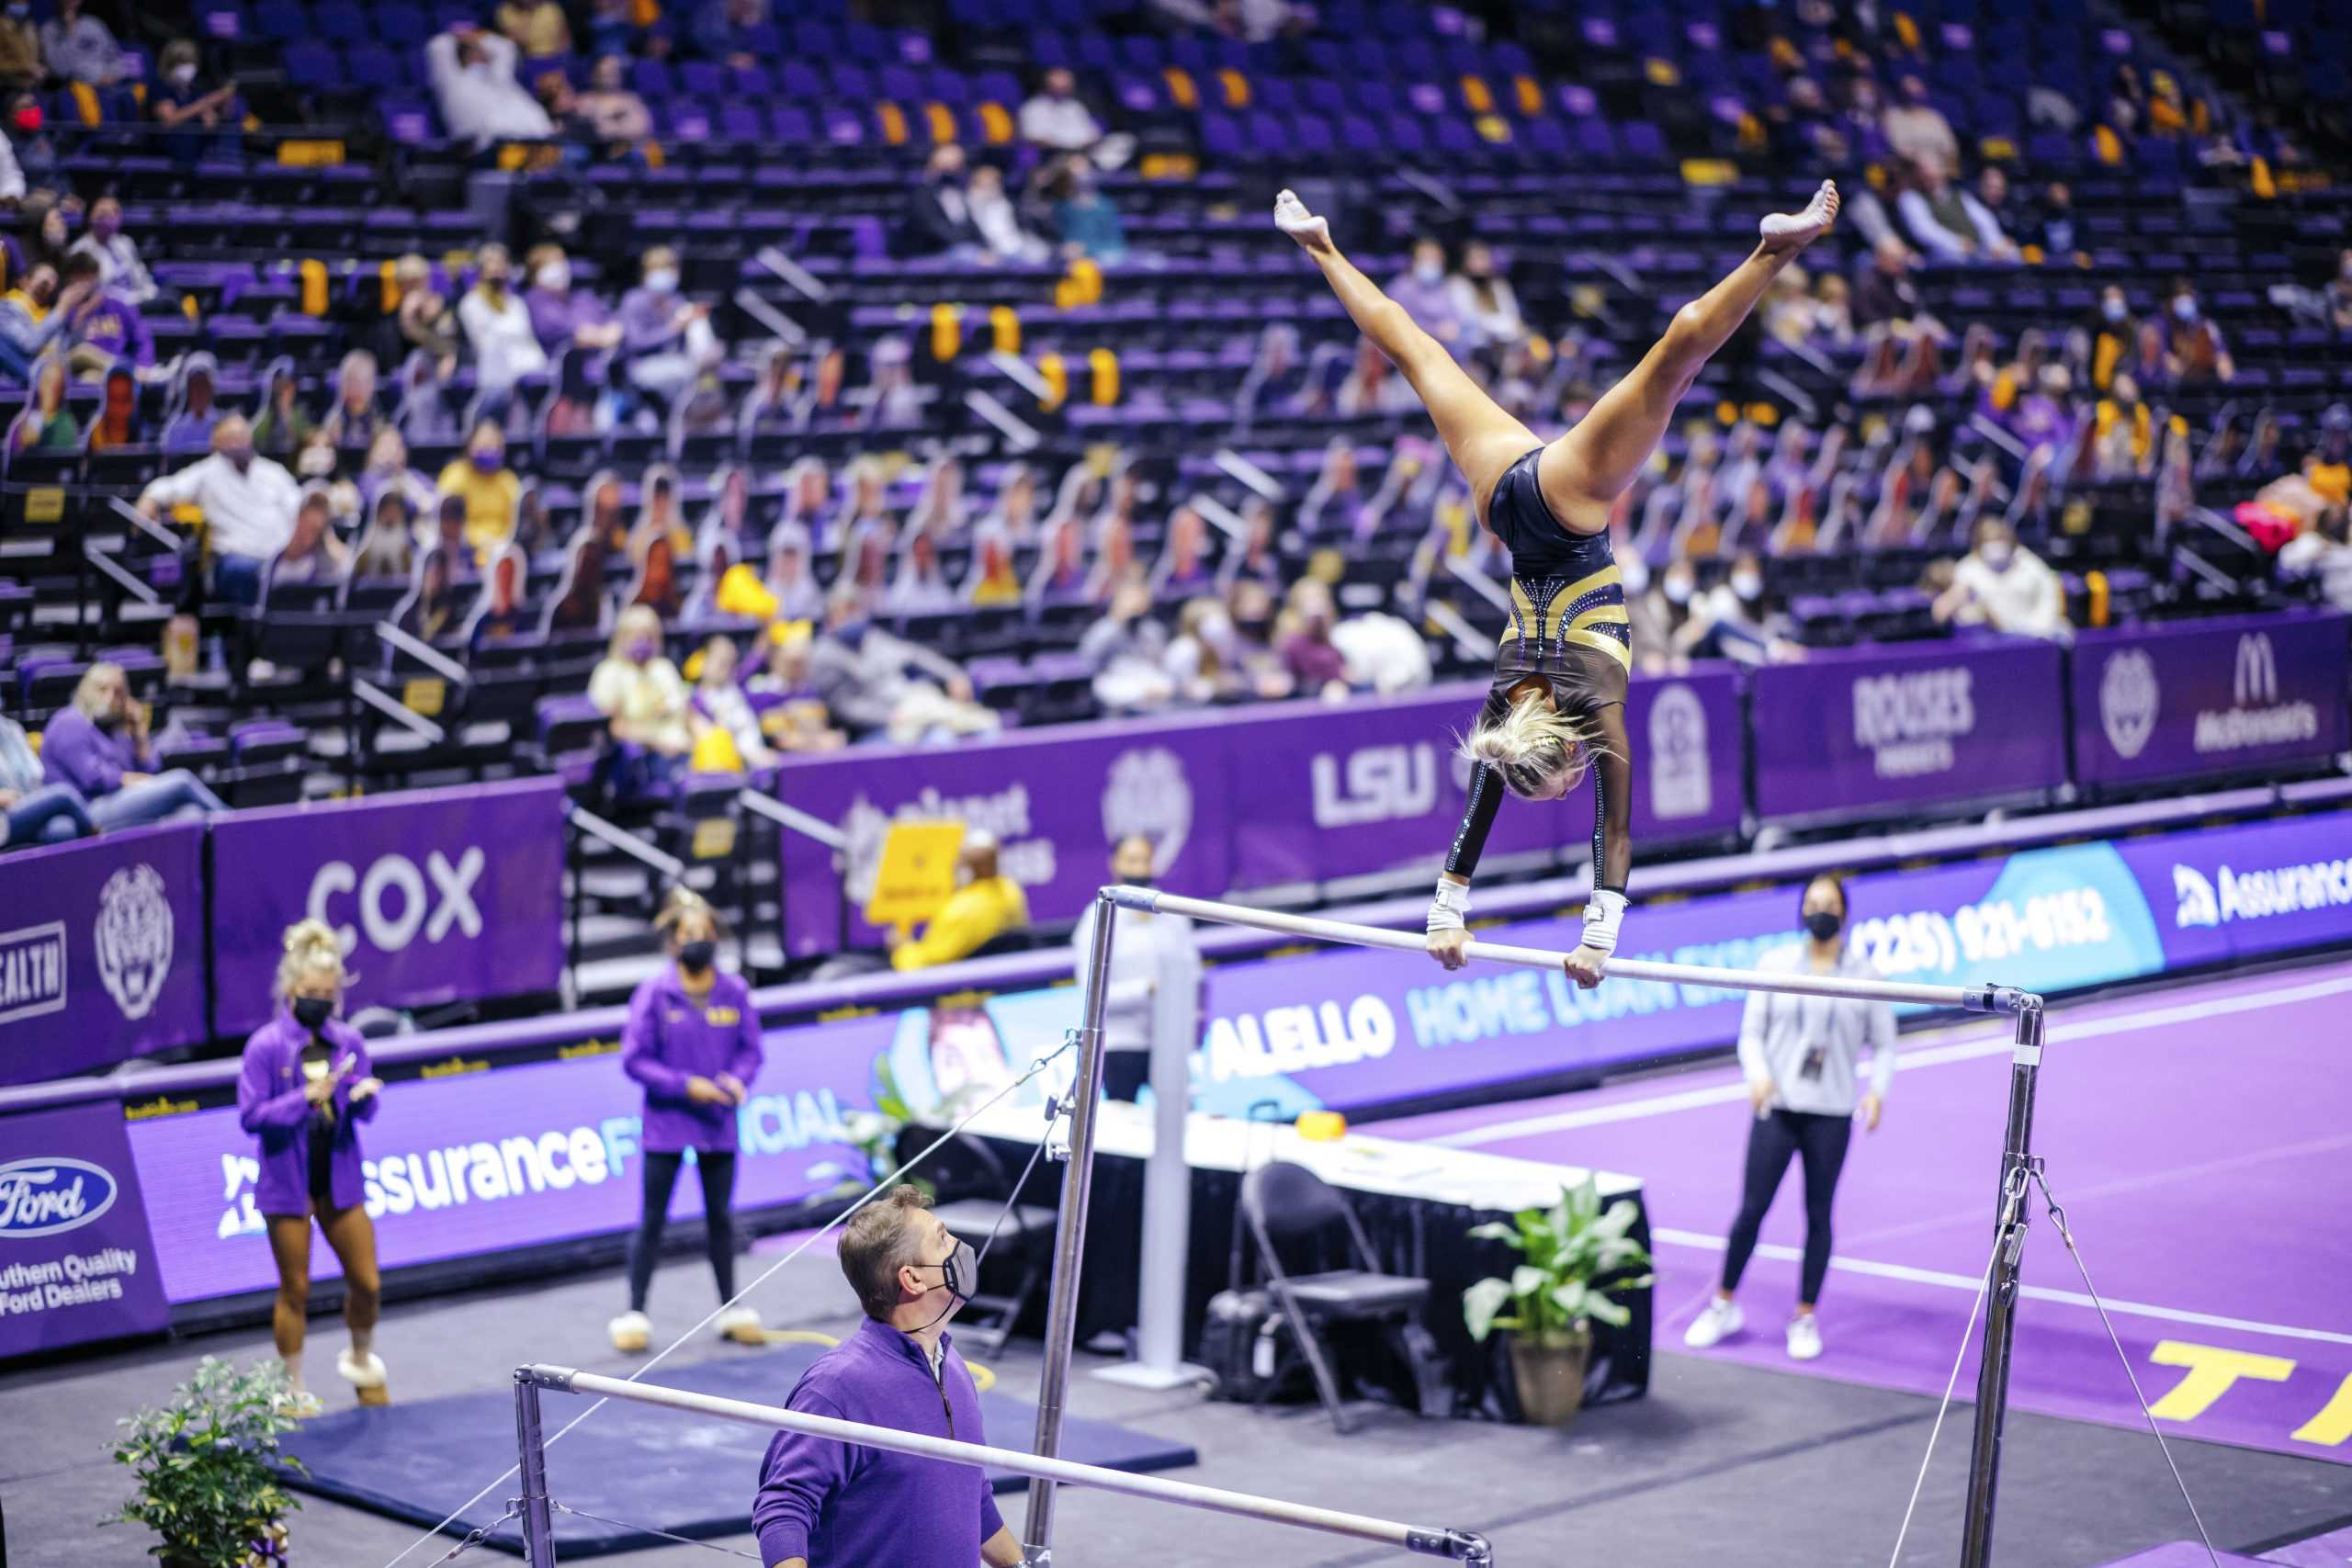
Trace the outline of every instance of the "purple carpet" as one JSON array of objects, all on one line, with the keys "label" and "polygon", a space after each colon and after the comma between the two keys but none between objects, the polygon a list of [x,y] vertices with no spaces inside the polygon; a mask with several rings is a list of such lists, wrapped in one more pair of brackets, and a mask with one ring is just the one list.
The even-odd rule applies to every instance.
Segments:
[{"label": "purple carpet", "polygon": [[[2352,964],[2053,1010],[2033,1140],[2142,1387],[2168,1433],[2352,1463],[2352,1227],[2343,1221],[2352,1158]],[[2004,1030],[1990,1021],[1908,1039],[1880,1133],[1857,1136],[1838,1198],[1835,1259],[1820,1311],[1827,1354],[1809,1365],[1788,1360],[1780,1334],[1793,1294],[1803,1220],[1795,1171],[1786,1179],[1740,1292],[1748,1328],[1707,1354],[1780,1370],[1933,1394],[1942,1390],[1988,1256],[2009,1064]],[[1659,1348],[1686,1354],[1679,1336],[1713,1285],[1736,1201],[1748,1111],[1736,1070],[1717,1068],[1594,1091],[1383,1122],[1380,1133],[1642,1176],[1657,1241]],[[2071,1258],[2037,1200],[2027,1252],[2011,1398],[2018,1409],[2119,1426],[2145,1425]],[[1973,1390],[1973,1348],[1959,1389]]]}]

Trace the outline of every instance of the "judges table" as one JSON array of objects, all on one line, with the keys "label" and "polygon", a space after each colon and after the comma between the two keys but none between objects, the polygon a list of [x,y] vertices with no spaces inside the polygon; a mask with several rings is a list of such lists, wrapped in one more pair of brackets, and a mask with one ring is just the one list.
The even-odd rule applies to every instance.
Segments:
[{"label": "judges table", "polygon": [[[1210,1297],[1236,1281],[1257,1282],[1257,1258],[1238,1221],[1242,1173],[1277,1158],[1304,1166],[1346,1194],[1384,1270],[1432,1281],[1426,1325],[1450,1361],[1461,1407],[1516,1414],[1499,1337],[1486,1347],[1470,1340],[1459,1308],[1463,1290],[1489,1274],[1508,1275],[1518,1256],[1497,1242],[1470,1240],[1466,1233],[1476,1224],[1553,1201],[1589,1173],[1579,1168],[1350,1133],[1338,1141],[1310,1141],[1287,1123],[1252,1122],[1193,1112],[1186,1119],[1185,1156],[1192,1174],[1183,1343],[1196,1348]],[[1078,1312],[1078,1340],[1135,1326],[1142,1248],[1144,1169],[1155,1144],[1151,1114],[1137,1106],[1105,1101],[1097,1122],[1095,1171]],[[1623,1329],[1596,1323],[1588,1403],[1635,1398],[1646,1392],[1652,1328],[1651,1290],[1643,1286],[1619,1294],[1633,1316]],[[1027,1164],[1046,1124],[1037,1105],[990,1107],[966,1129],[990,1147],[1009,1181]],[[941,1151],[942,1199],[1002,1195],[1004,1187],[987,1188],[952,1151]],[[1642,1211],[1631,1234],[1647,1246],[1649,1231],[1641,1182],[1631,1176],[1594,1171],[1604,1203],[1628,1198]],[[1023,1189],[1024,1203],[1056,1208],[1066,1167],[1042,1160]],[[899,1145],[902,1159],[933,1141],[940,1128],[909,1127]],[[1001,1289],[1018,1271],[991,1259],[989,1289]],[[1023,1328],[1042,1331],[1046,1292],[1040,1288]]]}]

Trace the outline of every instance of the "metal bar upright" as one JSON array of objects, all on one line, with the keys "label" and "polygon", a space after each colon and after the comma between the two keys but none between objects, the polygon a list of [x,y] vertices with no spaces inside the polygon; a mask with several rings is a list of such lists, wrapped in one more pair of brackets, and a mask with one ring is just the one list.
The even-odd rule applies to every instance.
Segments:
[{"label": "metal bar upright", "polygon": [[[1091,958],[1086,976],[1070,1128],[1069,1156],[1060,1200],[1034,1448],[1039,1457],[1057,1458],[1072,1356],[1092,1169],[1105,1012],[1118,908],[1106,889],[1096,900]],[[1056,1483],[1041,1478],[1032,1479],[1024,1532],[1024,1559],[1034,1568],[1049,1568]]]},{"label": "metal bar upright", "polygon": [[538,1383],[520,1369],[514,1375],[515,1410],[520,1478],[523,1491],[520,1500],[525,1562],[528,1568],[556,1568],[557,1559],[547,1486]]},{"label": "metal bar upright", "polygon": [[2022,997],[2016,1013],[2015,1043],[2002,1165],[1994,1267],[1989,1288],[1966,1499],[1961,1562],[1963,1568],[1989,1568],[1999,1462],[2005,1425],[2022,1256],[2028,1227],[2028,1209],[2022,1195],[2033,1161],[2030,1147],[2038,1076],[2045,1037],[2044,1015],[2040,997]]}]

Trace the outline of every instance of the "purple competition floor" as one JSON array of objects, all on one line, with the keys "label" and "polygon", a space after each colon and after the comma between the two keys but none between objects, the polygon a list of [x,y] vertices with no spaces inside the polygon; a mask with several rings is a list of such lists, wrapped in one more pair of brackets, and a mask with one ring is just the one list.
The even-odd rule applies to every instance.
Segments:
[{"label": "purple competition floor", "polygon": [[[2352,1463],[2352,1225],[2345,1218],[2352,1168],[2352,964],[2339,964],[2053,1010],[2033,1140],[2146,1395],[2169,1434]],[[1737,1195],[1748,1111],[1736,1069],[1715,1068],[1591,1091],[1382,1122],[1385,1134],[1639,1174],[1645,1182],[1658,1263],[1658,1348],[1932,1395],[1942,1392],[1989,1252],[2009,1056],[2005,1030],[1989,1021],[1906,1038],[1881,1131],[1856,1137],[1838,1197],[1834,1261],[1820,1309],[1827,1354],[1809,1366],[1787,1359],[1780,1333],[1794,1293],[1803,1218],[1796,1171],[1786,1178],[1740,1292],[1747,1329],[1710,1352],[1687,1352],[1679,1337],[1713,1287]],[[2145,1425],[2071,1258],[2036,1199],[2027,1255],[2011,1396],[2017,1408],[2115,1426]],[[1962,1370],[1961,1397],[1974,1389],[1974,1348]]]}]

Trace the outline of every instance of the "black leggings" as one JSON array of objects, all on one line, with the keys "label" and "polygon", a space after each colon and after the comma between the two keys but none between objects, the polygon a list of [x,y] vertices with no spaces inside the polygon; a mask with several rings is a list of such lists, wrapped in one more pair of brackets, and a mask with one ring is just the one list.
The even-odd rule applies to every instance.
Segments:
[{"label": "black leggings", "polygon": [[1729,1235],[1721,1284],[1726,1292],[1736,1289],[1754,1249],[1761,1224],[1793,1155],[1802,1156],[1807,1224],[1799,1301],[1807,1304],[1818,1302],[1830,1258],[1832,1239],[1831,1218],[1834,1192],[1851,1137],[1852,1117],[1778,1110],[1752,1123],[1747,1148],[1742,1206]]},{"label": "black leggings", "polygon": [[[642,1312],[660,1250],[669,1206],[684,1156],[677,1153],[649,1153],[642,1157],[642,1213],[629,1250],[629,1303],[631,1311]],[[707,1250],[722,1303],[734,1298],[734,1239],[731,1223],[731,1201],[737,1156],[731,1152],[696,1151],[695,1158],[706,1213]]]}]

